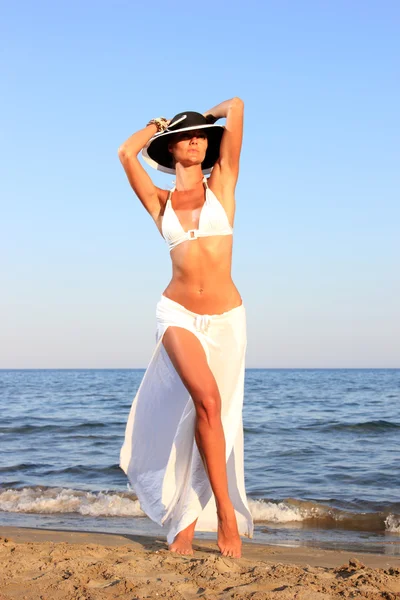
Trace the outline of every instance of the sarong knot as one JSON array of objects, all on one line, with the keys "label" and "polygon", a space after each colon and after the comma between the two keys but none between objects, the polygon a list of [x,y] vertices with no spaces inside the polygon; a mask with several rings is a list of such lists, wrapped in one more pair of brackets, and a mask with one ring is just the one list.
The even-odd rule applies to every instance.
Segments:
[{"label": "sarong knot", "polygon": [[205,315],[196,315],[195,320],[195,326],[196,330],[202,332],[200,333],[205,333],[208,329],[211,320],[209,315],[203,314]]}]

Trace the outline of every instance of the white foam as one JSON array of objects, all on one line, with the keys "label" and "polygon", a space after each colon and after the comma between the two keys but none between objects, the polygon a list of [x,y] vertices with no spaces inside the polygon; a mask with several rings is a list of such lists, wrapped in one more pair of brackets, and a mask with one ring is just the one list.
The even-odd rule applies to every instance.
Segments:
[{"label": "white foam", "polygon": [[400,517],[392,514],[390,514],[385,520],[385,524],[386,530],[392,533],[400,533]]},{"label": "white foam", "polygon": [[282,523],[296,521],[303,521],[306,517],[299,508],[289,506],[283,502],[277,503],[268,502],[261,500],[253,500],[249,499],[249,505],[250,511],[255,522],[259,521],[263,521],[277,523]]},{"label": "white foam", "polygon": [[[96,493],[64,488],[50,488],[46,489],[24,488],[0,491],[0,511],[10,512],[51,514],[60,513],[76,513],[86,516],[144,517],[145,513],[141,510],[139,501],[114,492],[100,492]],[[276,503],[260,500],[249,500],[249,507],[255,522],[261,522],[284,523],[303,520],[310,517],[310,511],[288,505],[283,502]]]},{"label": "white foam", "polygon": [[0,492],[0,510],[7,512],[36,513],[76,513],[87,516],[108,516],[141,517],[145,516],[138,501],[113,493],[101,492],[95,493],[63,488],[50,488],[45,490],[28,488],[17,490],[11,489]]},{"label": "white foam", "polygon": [[[120,494],[116,492],[94,492],[62,488],[29,488],[0,490],[0,511],[19,513],[40,513],[44,514],[69,513],[76,513],[84,516],[97,517],[144,517],[146,513],[142,511],[138,500],[128,495],[134,495],[128,485],[129,494]],[[248,499],[250,510],[255,523],[267,522],[279,524],[329,517],[339,521],[350,516],[339,511],[335,512],[312,502],[290,500],[286,502],[272,502],[261,500]],[[400,533],[400,515],[390,514],[385,521],[386,532]]]}]

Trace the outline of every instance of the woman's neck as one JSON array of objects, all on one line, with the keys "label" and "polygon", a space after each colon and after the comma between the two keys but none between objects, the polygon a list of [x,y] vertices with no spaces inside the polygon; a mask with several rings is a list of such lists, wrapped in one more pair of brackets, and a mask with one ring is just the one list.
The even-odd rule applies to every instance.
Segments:
[{"label": "woman's neck", "polygon": [[203,180],[203,176],[200,165],[194,165],[190,167],[186,168],[182,167],[179,163],[176,166],[176,181],[175,185],[177,191],[187,191],[196,188],[199,183]]}]

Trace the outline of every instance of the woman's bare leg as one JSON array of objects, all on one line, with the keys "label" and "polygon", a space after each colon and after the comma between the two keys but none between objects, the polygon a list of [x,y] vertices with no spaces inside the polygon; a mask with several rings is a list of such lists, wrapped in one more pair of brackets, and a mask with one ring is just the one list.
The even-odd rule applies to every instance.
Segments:
[{"label": "woman's bare leg", "polygon": [[[163,343],[169,357],[193,400],[196,410],[196,421],[195,438],[207,472],[216,501],[218,521],[218,545],[223,556],[241,557],[241,541],[238,531],[235,513],[232,503],[229,497],[225,455],[226,453],[225,438],[221,418],[221,399],[216,381],[208,365],[204,349],[196,336],[186,329],[170,326],[164,334]],[[173,551],[186,554],[190,552],[196,521],[187,528],[178,534],[169,548]]]}]

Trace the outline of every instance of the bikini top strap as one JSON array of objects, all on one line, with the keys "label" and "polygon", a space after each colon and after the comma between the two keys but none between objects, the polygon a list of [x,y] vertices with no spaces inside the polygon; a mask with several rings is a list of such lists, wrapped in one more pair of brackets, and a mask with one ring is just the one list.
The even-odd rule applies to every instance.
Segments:
[{"label": "bikini top strap", "polygon": [[173,192],[174,192],[176,188],[175,183],[175,181],[172,181],[173,185],[172,186],[168,192],[167,202],[170,201],[171,201],[171,197]]}]

